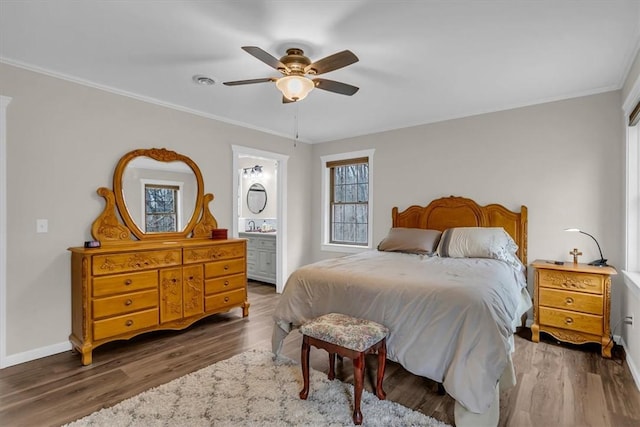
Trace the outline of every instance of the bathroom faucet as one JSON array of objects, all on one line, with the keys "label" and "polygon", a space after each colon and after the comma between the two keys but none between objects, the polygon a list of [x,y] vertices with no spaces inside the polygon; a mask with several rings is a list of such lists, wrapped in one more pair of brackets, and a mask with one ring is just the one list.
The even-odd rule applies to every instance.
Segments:
[{"label": "bathroom faucet", "polygon": [[250,220],[249,222],[248,220],[249,231],[251,231],[255,230],[255,222],[254,220]]}]

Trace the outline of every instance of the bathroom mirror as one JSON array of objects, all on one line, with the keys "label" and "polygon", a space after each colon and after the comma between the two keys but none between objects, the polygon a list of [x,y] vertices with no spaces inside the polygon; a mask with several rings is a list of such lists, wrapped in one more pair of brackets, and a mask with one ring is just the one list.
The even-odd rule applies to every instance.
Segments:
[{"label": "bathroom mirror", "polygon": [[247,204],[248,208],[252,213],[256,214],[261,213],[265,209],[267,202],[267,194],[266,190],[263,185],[258,183],[253,183],[250,187],[247,192]]},{"label": "bathroom mirror", "polygon": [[133,234],[141,240],[158,238],[187,237],[195,225],[201,213],[203,204],[203,181],[199,168],[190,158],[166,149],[140,149],[128,153],[120,159],[114,173],[114,190],[117,207],[122,219]]}]

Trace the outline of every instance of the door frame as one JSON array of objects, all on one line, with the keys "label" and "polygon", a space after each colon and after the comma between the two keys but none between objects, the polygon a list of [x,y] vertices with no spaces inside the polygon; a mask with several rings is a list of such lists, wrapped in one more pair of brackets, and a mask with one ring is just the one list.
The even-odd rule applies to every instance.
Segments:
[{"label": "door frame", "polygon": [[9,104],[13,98],[0,95],[0,369],[4,368],[8,366],[7,355],[7,307],[6,303],[7,299],[7,196],[7,123],[6,112]]},{"label": "door frame", "polygon": [[238,238],[239,234],[238,226],[240,195],[238,190],[240,182],[239,165],[239,158],[247,156],[256,157],[277,162],[277,180],[276,184],[277,192],[276,247],[276,292],[281,294],[284,288],[285,281],[288,277],[287,262],[287,185],[287,164],[289,156],[277,153],[236,145],[232,145],[233,156],[232,169],[232,189],[233,199],[232,228],[231,233],[234,238]]}]

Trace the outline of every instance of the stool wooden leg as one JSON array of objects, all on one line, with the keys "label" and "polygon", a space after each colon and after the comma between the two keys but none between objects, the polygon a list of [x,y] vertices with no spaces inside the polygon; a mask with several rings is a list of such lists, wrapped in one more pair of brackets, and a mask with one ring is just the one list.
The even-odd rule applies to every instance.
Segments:
[{"label": "stool wooden leg", "polygon": [[330,380],[334,380],[335,378],[335,365],[336,353],[329,352],[329,368],[328,379]]},{"label": "stool wooden leg", "polygon": [[303,377],[303,388],[300,393],[300,399],[306,400],[308,396],[309,388],[309,360],[310,346],[309,341],[307,336],[304,336],[301,351],[301,361]]},{"label": "stool wooden leg", "polygon": [[383,381],[386,364],[386,339],[383,339],[379,349],[378,350],[378,367],[377,374],[376,395],[380,400],[384,400],[386,398],[386,394],[383,389]]},{"label": "stool wooden leg", "polygon": [[354,424],[359,425],[361,424],[363,419],[362,414],[360,409],[361,397],[363,388],[364,376],[364,370],[365,360],[364,353],[359,353],[358,356],[353,359],[354,371],[354,407],[353,418]]}]

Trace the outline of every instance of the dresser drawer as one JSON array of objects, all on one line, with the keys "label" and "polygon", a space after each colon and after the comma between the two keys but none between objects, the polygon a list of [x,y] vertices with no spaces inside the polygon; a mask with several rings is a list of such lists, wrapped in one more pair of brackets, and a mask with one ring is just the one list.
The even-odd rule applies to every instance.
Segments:
[{"label": "dresser drawer", "polygon": [[582,312],[590,314],[603,315],[603,296],[599,295],[575,292],[557,290],[548,288],[540,288],[539,297],[539,304],[543,306],[553,307]]},{"label": "dresser drawer", "polygon": [[602,295],[604,286],[604,277],[598,274],[594,274],[554,270],[547,270],[541,269],[536,271],[538,272],[538,286],[545,287],[572,290]]},{"label": "dresser drawer", "polygon": [[221,278],[209,279],[205,280],[205,294],[207,295],[243,288],[245,287],[246,283],[245,274],[238,274],[240,275],[226,276]]},{"label": "dresser drawer", "polygon": [[242,241],[233,243],[210,246],[203,248],[188,248],[184,249],[184,264],[192,263],[230,259],[244,257],[245,255],[245,243]]},{"label": "dresser drawer", "polygon": [[143,270],[162,267],[180,265],[182,262],[182,253],[180,249],[173,250],[151,251],[144,251],[128,253],[103,255],[97,255],[92,258],[92,267],[94,275],[101,275]]},{"label": "dresser drawer", "polygon": [[245,296],[246,294],[245,289],[240,289],[232,291],[221,293],[205,297],[205,312],[218,311],[224,311],[238,305],[242,304],[245,300]]},{"label": "dresser drawer", "polygon": [[245,265],[246,263],[244,257],[239,259],[235,259],[222,261],[213,262],[205,264],[205,278],[213,278],[226,275],[237,274],[245,272]]},{"label": "dresser drawer", "polygon": [[97,319],[109,316],[119,315],[144,309],[157,307],[158,301],[158,291],[156,289],[152,290],[137,292],[97,299],[93,299],[93,318]]},{"label": "dresser drawer", "polygon": [[539,307],[539,324],[545,325],[587,333],[595,335],[602,335],[603,331],[603,317],[594,315],[565,310],[556,309],[552,309],[544,307]]},{"label": "dresser drawer", "polygon": [[158,271],[148,271],[146,272],[132,273],[109,276],[97,277],[93,279],[93,296],[97,297],[115,294],[142,290],[144,289],[157,288],[158,280]]},{"label": "dresser drawer", "polygon": [[94,340],[98,340],[152,327],[158,325],[158,309],[154,308],[148,310],[96,321],[93,323],[93,336]]}]

